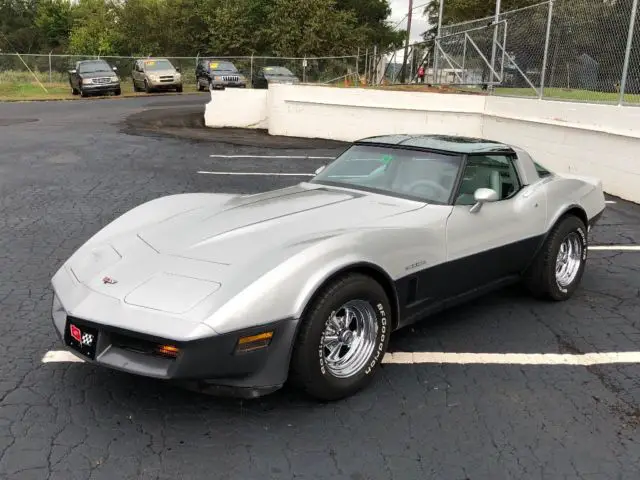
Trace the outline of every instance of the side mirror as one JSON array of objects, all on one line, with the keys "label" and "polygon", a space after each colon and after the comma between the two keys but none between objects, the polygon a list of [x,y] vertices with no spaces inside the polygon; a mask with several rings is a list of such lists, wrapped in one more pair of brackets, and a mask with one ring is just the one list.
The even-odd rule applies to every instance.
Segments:
[{"label": "side mirror", "polygon": [[176,67],[175,69],[177,72],[181,72],[181,68],[180,67]]},{"label": "side mirror", "polygon": [[72,74],[76,74],[77,72],[77,70],[75,69],[69,70],[69,73]]},{"label": "side mirror", "polygon": [[114,66],[112,67],[113,71],[117,71],[118,70],[116,66]]},{"label": "side mirror", "polygon": [[322,165],[322,166],[317,169],[316,168],[315,175],[316,175],[320,174],[326,167],[326,165]]},{"label": "side mirror", "polygon": [[494,202],[498,200],[498,195],[496,191],[492,189],[484,188],[480,188],[475,191],[474,195],[474,199],[476,203],[470,208],[470,213],[477,213],[481,209],[483,204],[489,202]]}]

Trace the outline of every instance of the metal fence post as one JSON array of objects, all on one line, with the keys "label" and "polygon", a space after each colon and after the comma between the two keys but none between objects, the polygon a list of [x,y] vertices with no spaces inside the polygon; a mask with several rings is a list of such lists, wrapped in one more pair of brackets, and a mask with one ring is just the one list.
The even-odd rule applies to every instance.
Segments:
[{"label": "metal fence post", "polygon": [[372,72],[372,76],[371,83],[375,84],[377,81],[378,57],[377,59],[377,45],[374,45],[373,53],[374,63],[373,61]]},{"label": "metal fence post", "polygon": [[624,101],[624,96],[625,92],[629,66],[631,50],[632,49],[633,37],[637,12],[638,4],[638,0],[633,0],[630,18],[630,22],[628,31],[628,35],[623,68],[621,81],[620,86],[620,90],[619,105],[622,105]]},{"label": "metal fence post", "polygon": [[51,50],[48,56],[49,66],[49,83],[52,83],[52,58],[51,56],[52,52]]},{"label": "metal fence post", "polygon": [[552,22],[554,0],[550,0],[549,3],[548,17],[547,21],[545,42],[543,58],[543,62],[541,76],[540,90],[539,95],[539,99],[543,99],[545,85],[547,64],[548,60],[548,54],[550,41],[550,37]]},{"label": "metal fence post", "polygon": [[438,24],[436,38],[434,42],[434,52],[433,75],[433,83],[438,83],[436,73],[439,69],[439,38],[441,34],[443,17],[444,7],[444,0],[439,0],[439,5]]},{"label": "metal fence post", "polygon": [[253,82],[253,78],[254,60],[254,53],[251,54],[250,67],[250,77]]},{"label": "metal fence post", "polygon": [[499,21],[501,5],[501,0],[496,0],[495,14],[494,19],[494,24],[493,41],[492,48],[490,74],[490,78],[491,88],[493,89],[494,76],[495,64],[495,60],[498,37],[498,28],[497,24]]}]

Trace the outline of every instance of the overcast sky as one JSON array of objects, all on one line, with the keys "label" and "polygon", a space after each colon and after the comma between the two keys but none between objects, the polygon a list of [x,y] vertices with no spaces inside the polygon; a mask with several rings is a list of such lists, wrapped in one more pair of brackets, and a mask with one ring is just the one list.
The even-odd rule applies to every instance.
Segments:
[{"label": "overcast sky", "polygon": [[[390,19],[394,24],[398,22],[402,19],[402,21],[398,26],[399,29],[406,29],[407,23],[407,19],[403,17],[407,16],[408,10],[409,0],[391,0],[389,1],[392,11]],[[419,9],[414,9],[413,13],[411,33],[411,42],[422,41],[421,34],[428,28],[426,18],[422,14],[424,7],[417,8]],[[427,3],[427,0],[414,0],[414,8]]]}]

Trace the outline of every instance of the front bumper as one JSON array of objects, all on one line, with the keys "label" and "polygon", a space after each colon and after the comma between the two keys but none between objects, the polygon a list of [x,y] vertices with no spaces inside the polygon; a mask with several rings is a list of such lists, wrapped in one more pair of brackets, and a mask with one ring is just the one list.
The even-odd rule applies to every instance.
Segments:
[{"label": "front bumper", "polygon": [[212,80],[210,84],[211,88],[213,89],[236,88],[246,88],[247,84],[247,82],[240,82],[242,81],[234,82],[228,82]]},{"label": "front bumper", "polygon": [[119,82],[115,83],[101,84],[82,84],[81,87],[85,92],[90,93],[96,93],[113,92],[121,90],[121,86]]},{"label": "front bumper", "polygon": [[151,88],[160,90],[161,89],[173,89],[181,87],[183,83],[182,80],[164,81],[160,81],[154,82],[148,79],[148,83]]},{"label": "front bumper", "polygon": [[[262,326],[196,340],[182,341],[157,337],[70,316],[64,309],[58,298],[55,294],[52,312],[54,326],[58,336],[68,350],[86,362],[138,375],[165,380],[189,389],[210,393],[243,397],[257,397],[277,390],[283,386],[288,376],[289,362],[298,323],[295,319],[287,319]],[[261,334],[267,330],[274,333],[268,346],[245,353],[238,353],[236,349],[240,338]],[[93,336],[91,345],[83,347],[82,352],[72,346],[80,344],[71,337],[71,325],[78,328],[83,336],[88,333]],[[175,358],[159,355],[156,348],[161,345],[177,346],[178,352]]]}]

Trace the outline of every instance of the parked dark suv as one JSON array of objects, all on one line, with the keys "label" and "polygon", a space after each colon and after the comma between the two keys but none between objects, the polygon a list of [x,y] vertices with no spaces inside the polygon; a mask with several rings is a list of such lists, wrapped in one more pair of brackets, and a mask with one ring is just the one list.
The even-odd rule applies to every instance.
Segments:
[{"label": "parked dark suv", "polygon": [[196,69],[196,75],[197,87],[199,91],[203,91],[207,89],[242,88],[246,88],[247,84],[247,79],[240,73],[232,62],[207,59],[203,59],[198,62]]},{"label": "parked dark suv", "polygon": [[120,80],[115,72],[117,69],[111,66],[105,61],[100,59],[75,62],[75,68],[69,71],[69,82],[74,95],[80,94],[83,97],[93,94],[99,94],[112,93],[116,95],[121,95],[121,89]]}]

